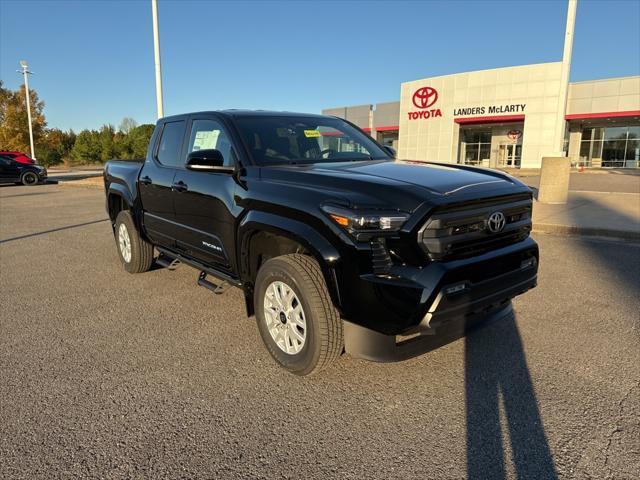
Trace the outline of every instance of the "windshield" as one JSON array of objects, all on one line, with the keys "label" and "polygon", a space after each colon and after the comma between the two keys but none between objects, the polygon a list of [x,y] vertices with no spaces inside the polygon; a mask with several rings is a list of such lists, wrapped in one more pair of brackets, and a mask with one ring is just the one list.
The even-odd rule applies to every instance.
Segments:
[{"label": "windshield", "polygon": [[389,155],[373,142],[371,138],[341,119],[333,118],[294,116],[256,116],[235,118],[237,125],[256,163],[260,166],[282,164],[320,163],[390,159]]}]

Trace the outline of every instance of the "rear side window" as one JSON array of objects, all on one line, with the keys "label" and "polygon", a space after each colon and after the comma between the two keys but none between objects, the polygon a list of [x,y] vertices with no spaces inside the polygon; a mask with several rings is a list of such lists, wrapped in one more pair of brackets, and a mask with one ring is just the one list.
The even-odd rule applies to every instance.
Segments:
[{"label": "rear side window", "polygon": [[165,124],[162,132],[156,158],[163,166],[176,167],[182,163],[180,156],[185,129],[185,121],[178,121],[176,122],[169,122]]}]

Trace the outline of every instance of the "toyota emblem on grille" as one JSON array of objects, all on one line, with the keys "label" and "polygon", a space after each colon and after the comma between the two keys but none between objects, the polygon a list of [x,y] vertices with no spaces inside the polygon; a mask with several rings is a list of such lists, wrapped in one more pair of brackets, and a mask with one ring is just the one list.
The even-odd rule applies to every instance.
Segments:
[{"label": "toyota emblem on grille", "polygon": [[502,231],[505,227],[506,221],[505,215],[501,212],[494,212],[489,216],[487,224],[488,230],[493,233],[498,233]]}]

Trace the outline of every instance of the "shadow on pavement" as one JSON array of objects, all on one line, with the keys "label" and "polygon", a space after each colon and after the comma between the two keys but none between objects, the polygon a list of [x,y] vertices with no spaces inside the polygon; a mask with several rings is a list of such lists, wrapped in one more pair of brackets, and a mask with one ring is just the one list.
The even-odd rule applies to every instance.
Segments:
[{"label": "shadow on pavement", "polygon": [[94,224],[104,222],[109,220],[105,218],[103,219],[72,225],[56,228],[40,232],[33,233],[10,238],[2,240],[0,240],[0,244],[9,242],[47,234],[70,229],[77,228]]},{"label": "shadow on pavement", "polygon": [[[522,341],[511,304],[504,308],[483,318],[471,317],[467,320],[459,320],[443,325],[432,339],[424,339],[429,348],[424,353],[465,337],[465,382],[467,478],[471,480],[499,480],[507,477],[505,444],[510,444],[514,469],[518,478],[541,480],[558,478],[538,406],[537,399],[527,364]],[[502,433],[501,416],[506,428],[506,436]]]},{"label": "shadow on pavement", "polygon": [[9,195],[1,196],[0,199],[4,199],[11,198],[29,196],[45,195],[59,193],[61,192],[57,191],[45,191],[43,192],[22,193],[21,194]]},{"label": "shadow on pavement", "polygon": [[[508,440],[511,446],[513,464],[518,478],[528,478],[540,480],[558,478],[544,429],[534,389],[527,365],[522,342],[516,323],[515,313],[511,312],[488,328],[474,329],[468,332],[465,342],[465,379],[467,434],[467,479],[506,479],[504,442]],[[504,440],[500,422],[501,411],[503,412],[508,438]]]},{"label": "shadow on pavement", "polygon": [[[640,264],[633,262],[629,263],[619,261],[626,243],[638,245],[637,241],[631,240],[609,240],[609,245],[601,238],[586,237],[584,241],[580,242],[581,249],[586,252],[586,258],[599,260],[601,265],[609,269],[619,279],[619,283],[635,294],[640,289]],[[610,219],[620,231],[632,230],[635,225],[635,231],[639,231],[639,220],[623,212],[613,209],[594,198],[590,198],[590,202],[598,214]],[[584,219],[585,211],[569,210],[575,224],[579,225]]]}]

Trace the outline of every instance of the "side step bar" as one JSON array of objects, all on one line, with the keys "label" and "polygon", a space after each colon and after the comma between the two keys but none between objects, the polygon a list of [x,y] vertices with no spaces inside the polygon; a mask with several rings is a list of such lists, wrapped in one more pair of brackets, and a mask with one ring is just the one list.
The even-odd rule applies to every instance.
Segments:
[{"label": "side step bar", "polygon": [[[242,281],[225,273],[204,265],[192,259],[186,258],[181,255],[161,247],[155,247],[165,259],[162,260],[172,259],[170,266],[181,262],[201,271],[198,280],[198,285],[205,287],[217,294],[222,293],[230,286],[242,288]],[[207,280],[207,275],[209,275],[221,281],[219,285]]]},{"label": "side step bar", "polygon": [[176,269],[181,260],[168,256],[163,253],[161,253],[155,260],[156,263],[162,267],[172,271]]},{"label": "side step bar", "polygon": [[204,271],[201,271],[197,283],[201,286],[210,290],[215,294],[222,294],[228,289],[230,285],[225,281],[219,284],[216,284],[210,281],[206,278],[208,274]]}]

